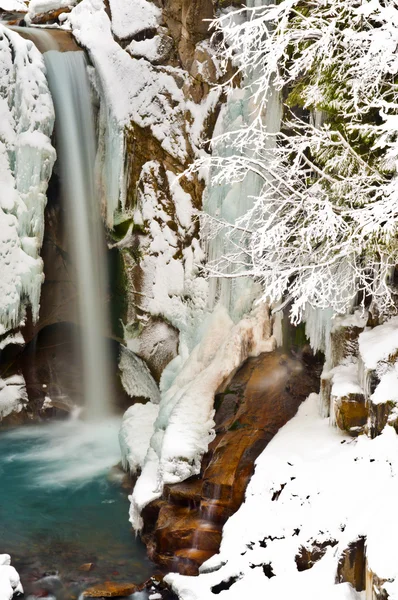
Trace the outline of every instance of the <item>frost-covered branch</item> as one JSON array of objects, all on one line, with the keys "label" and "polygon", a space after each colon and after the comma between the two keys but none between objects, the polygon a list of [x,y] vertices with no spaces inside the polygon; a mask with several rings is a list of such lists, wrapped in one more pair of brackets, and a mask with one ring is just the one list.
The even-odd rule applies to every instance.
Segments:
[{"label": "frost-covered branch", "polygon": [[[392,305],[391,272],[398,260],[397,230],[398,216],[397,170],[398,148],[398,6],[387,0],[311,0],[283,0],[277,3],[227,14],[216,21],[213,27],[224,36],[220,51],[224,63],[233,62],[252,104],[249,122],[239,129],[222,133],[213,141],[213,155],[202,159],[195,167],[211,166],[211,186],[242,181],[251,173],[263,179],[262,189],[253,199],[253,207],[234,223],[222,227],[218,220],[213,232],[207,221],[207,235],[223,235],[230,240],[229,251],[209,264],[209,276],[235,276],[250,275],[263,284],[264,298],[274,302],[287,295],[292,299],[292,317],[296,322],[302,318],[306,305],[322,308],[332,307],[335,312],[345,312],[356,299],[371,298],[381,312],[388,312]],[[276,133],[266,126],[271,95],[276,93],[284,100],[280,131]],[[227,92],[234,83],[233,78],[227,84]]]}]

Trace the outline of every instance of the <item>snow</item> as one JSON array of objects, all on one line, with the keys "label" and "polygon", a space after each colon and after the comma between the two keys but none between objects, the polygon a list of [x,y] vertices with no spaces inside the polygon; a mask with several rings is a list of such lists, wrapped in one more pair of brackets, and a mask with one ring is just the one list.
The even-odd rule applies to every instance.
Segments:
[{"label": "snow", "polygon": [[333,379],[332,380],[332,396],[339,398],[347,396],[350,394],[364,394],[358,380],[358,361],[354,359],[346,359],[331,371]]},{"label": "snow", "polygon": [[15,332],[17,333],[11,333],[0,340],[0,350],[4,349],[7,345],[13,344],[18,345],[22,345],[26,342],[25,341],[21,333],[19,332]]},{"label": "snow", "polygon": [[30,0],[29,5],[29,10],[28,14],[26,18],[27,24],[35,17],[41,14],[49,12],[58,10],[62,8],[68,8],[74,6],[77,2],[77,0]]},{"label": "snow", "polygon": [[0,0],[0,10],[2,10],[6,12],[24,12],[24,14],[28,10],[26,5],[23,1],[19,0]]},{"label": "snow", "polygon": [[119,436],[119,440],[122,453],[122,464],[124,469],[129,471],[134,474],[141,469],[144,463],[149,444],[153,431],[154,423],[157,417],[159,408],[154,404],[150,402],[144,404],[134,404],[124,414]]},{"label": "snow", "polygon": [[341,315],[337,315],[333,318],[333,322],[332,331],[336,331],[338,329],[342,327],[356,327],[361,329],[365,327],[368,319],[368,312],[365,310],[357,309],[351,314]]},{"label": "snow", "polygon": [[275,341],[270,335],[271,331],[268,307],[260,304],[252,313],[235,325],[224,308],[220,307],[210,316],[200,342],[192,352],[168,389],[162,395],[159,412],[142,472],[135,486],[131,499],[130,519],[135,529],[140,529],[142,525],[140,514],[143,507],[151,501],[160,496],[164,483],[176,483],[200,472],[201,459],[214,435],[213,407],[214,395],[224,387],[237,369],[247,358],[274,349]]},{"label": "snow", "polygon": [[25,381],[22,375],[17,375],[17,374],[4,379],[0,379],[0,421],[13,412],[20,412],[28,401],[28,397],[25,385]]},{"label": "snow", "polygon": [[122,40],[129,38],[146,29],[152,29],[156,27],[161,16],[161,11],[153,3],[146,0],[110,0],[110,5],[112,20],[112,30],[117,37]]},{"label": "snow", "polygon": [[[160,60],[167,54],[168,48],[167,40],[170,38],[165,38],[159,35],[157,35],[152,38],[137,41],[133,39],[126,48],[130,55],[139,58],[141,57],[145,58],[150,62],[155,62]],[[173,42],[169,42],[170,45]]]},{"label": "snow", "polygon": [[34,321],[38,316],[41,285],[43,278],[43,267],[39,252],[42,243],[44,224],[44,209],[46,202],[46,191],[55,158],[55,152],[50,142],[54,119],[53,107],[45,77],[45,70],[41,54],[31,42],[24,40],[17,34],[0,25],[0,187],[0,270],[2,274],[0,285],[0,335],[23,322],[25,305],[30,302]]},{"label": "snow", "polygon": [[398,316],[393,318],[374,328],[363,332],[359,337],[359,349],[364,363],[367,369],[376,369],[379,362],[387,361],[389,357],[397,351],[398,347]]},{"label": "snow", "polygon": [[177,218],[181,226],[186,230],[192,230],[193,209],[191,196],[183,190],[176,175],[171,170],[166,172],[175,209]]},{"label": "snow", "polygon": [[0,554],[0,600],[11,600],[15,593],[23,594],[23,588],[18,574],[14,567],[11,566],[11,557],[7,554]]},{"label": "snow", "polygon": [[395,364],[392,369],[388,371],[381,376],[380,382],[377,386],[374,393],[372,394],[371,399],[374,404],[384,403],[388,401],[393,402],[398,402],[398,365]]},{"label": "snow", "polygon": [[[347,584],[336,585],[335,581],[339,557],[349,544],[362,536],[367,536],[367,558],[369,568],[382,579],[395,579],[398,575],[398,567],[395,559],[398,549],[398,528],[393,515],[394,500],[398,493],[398,437],[393,428],[388,425],[381,435],[372,440],[364,435],[352,440],[330,425],[328,419],[319,417],[317,394],[312,394],[301,406],[296,416],[280,430],[257,460],[255,471],[247,490],[245,503],[225,524],[219,553],[202,566],[200,577],[192,578],[172,573],[165,577],[181,600],[209,600],[214,597],[211,587],[238,575],[240,579],[221,595],[231,600],[258,596],[300,600],[315,600],[326,598],[358,600],[363,597]],[[325,555],[309,570],[298,572],[294,559],[301,547],[310,549],[315,542],[321,543],[329,540],[337,540],[337,545],[328,548]],[[264,574],[261,565],[270,563],[275,577],[268,579]],[[279,498],[273,501],[274,491],[280,491],[284,484]]]}]

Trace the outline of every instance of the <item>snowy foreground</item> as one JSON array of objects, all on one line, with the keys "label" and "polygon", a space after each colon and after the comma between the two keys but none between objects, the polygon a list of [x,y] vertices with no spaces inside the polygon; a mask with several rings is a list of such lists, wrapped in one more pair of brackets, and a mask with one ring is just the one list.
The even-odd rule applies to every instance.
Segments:
[{"label": "snowy foreground", "polygon": [[[220,552],[201,567],[202,574],[196,579],[172,573],[167,576],[167,580],[182,600],[206,600],[214,597],[213,587],[227,581],[228,591],[222,591],[221,596],[231,600],[257,596],[301,600],[351,600],[363,598],[365,593],[357,593],[350,584],[335,582],[339,559],[348,545],[362,536],[366,537],[367,568],[381,579],[390,580],[384,584],[390,599],[398,599],[398,565],[396,559],[398,548],[398,527],[392,515],[392,507],[398,495],[398,437],[393,427],[387,426],[380,436],[372,440],[365,436],[352,439],[329,425],[329,420],[319,416],[317,394],[311,394],[291,421],[282,428],[256,462],[256,470],[247,490],[246,501],[239,510],[225,525]],[[301,547],[311,550],[315,543],[319,546],[326,541],[333,541],[334,547],[328,546],[324,555],[311,569],[298,572],[295,559]]]},{"label": "snowy foreground", "polygon": [[0,557],[0,600],[10,600],[15,592],[23,593],[23,589],[20,580],[19,576],[15,568],[11,566],[11,561],[10,556],[6,554],[2,554]]}]

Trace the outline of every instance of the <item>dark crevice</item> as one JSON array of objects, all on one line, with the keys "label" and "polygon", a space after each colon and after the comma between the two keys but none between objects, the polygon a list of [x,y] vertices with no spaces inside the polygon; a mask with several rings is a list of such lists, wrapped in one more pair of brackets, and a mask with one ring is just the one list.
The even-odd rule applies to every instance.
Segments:
[{"label": "dark crevice", "polygon": [[214,594],[218,594],[222,592],[230,589],[234,583],[236,583],[240,578],[240,576],[233,576],[226,580],[221,581],[220,583],[216,585],[211,588],[211,592]]}]

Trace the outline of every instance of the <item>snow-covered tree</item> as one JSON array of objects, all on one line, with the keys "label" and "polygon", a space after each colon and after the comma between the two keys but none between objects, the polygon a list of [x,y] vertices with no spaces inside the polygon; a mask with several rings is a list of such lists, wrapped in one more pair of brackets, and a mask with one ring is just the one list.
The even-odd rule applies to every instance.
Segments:
[{"label": "snow-covered tree", "polygon": [[[212,165],[212,185],[241,180],[253,171],[265,180],[261,193],[253,199],[253,208],[233,225],[211,219],[213,233],[224,230],[236,251],[209,265],[210,274],[229,277],[252,276],[262,283],[265,298],[275,302],[282,298],[291,301],[293,321],[299,322],[307,305],[321,308],[332,307],[335,312],[344,313],[353,303],[370,298],[380,312],[390,311],[392,304],[391,274],[398,259],[398,186],[397,173],[398,141],[398,6],[394,0],[283,0],[275,3],[224,15],[214,23],[223,36],[220,52],[225,63],[232,60],[236,67],[236,74],[225,86],[231,90],[238,77],[250,91],[255,108],[250,124],[213,142],[215,148],[227,143],[233,151],[201,160]],[[269,133],[264,118],[272,90],[277,90],[283,102],[283,117],[279,133]]]}]

